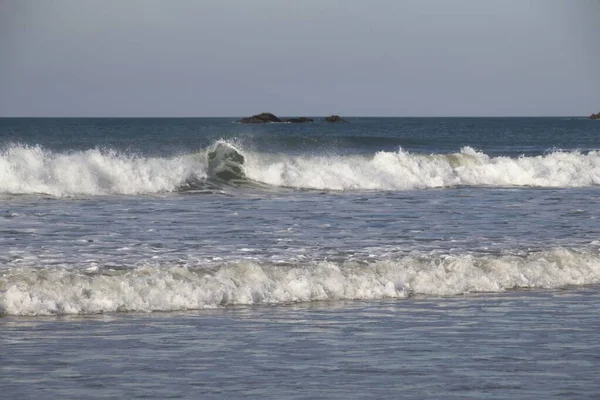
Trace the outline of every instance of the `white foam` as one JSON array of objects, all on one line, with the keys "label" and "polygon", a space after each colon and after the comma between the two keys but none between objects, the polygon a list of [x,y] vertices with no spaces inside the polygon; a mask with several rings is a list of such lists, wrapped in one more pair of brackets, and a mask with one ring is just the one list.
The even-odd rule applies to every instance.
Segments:
[{"label": "white foam", "polygon": [[[531,157],[492,157],[467,147],[454,154],[413,154],[400,149],[396,152],[379,152],[371,156],[307,155],[293,156],[282,154],[269,154],[246,150],[238,146],[236,150],[243,154],[245,159],[243,170],[249,179],[275,186],[328,190],[399,190],[470,186],[497,186],[578,187],[600,185],[600,152],[557,152]],[[149,194],[177,190],[189,177],[206,178],[207,164],[206,152],[220,143],[233,144],[219,140],[208,149],[192,154],[175,157],[145,157],[120,153],[113,151],[92,150],[57,153],[34,146],[14,145],[0,151],[0,193],[24,194],[43,193],[57,196],[117,194]]]},{"label": "white foam", "polygon": [[0,193],[22,194],[41,193],[57,196],[65,196],[83,194],[87,195],[156,193],[174,190],[193,174],[200,176],[205,173],[205,164],[203,158],[192,155],[168,158],[154,157],[144,157],[94,149],[85,151],[76,151],[64,153],[56,153],[34,146],[14,145],[0,152]]},{"label": "white foam", "polygon": [[426,155],[409,153],[401,149],[397,152],[378,152],[372,157],[350,156],[317,156],[281,157],[277,160],[261,158],[257,155],[247,157],[246,173],[249,178],[272,185],[304,188],[342,190],[362,189],[373,190],[398,190],[436,188],[460,186],[504,186],[571,187],[576,187],[600,185],[600,151],[591,151],[586,154],[579,152],[555,152],[542,156],[513,158],[509,157],[491,157],[466,146],[459,153]]},{"label": "white foam", "polygon": [[19,315],[83,314],[128,311],[161,311],[211,308],[239,304],[278,304],[294,302],[358,299],[402,298],[414,294],[440,296],[477,292],[497,292],[518,288],[556,288],[573,285],[600,284],[600,255],[597,250],[578,251],[559,248],[522,256],[482,256],[468,255],[436,256],[428,255],[407,257],[398,260],[378,261],[370,263],[341,263],[323,262],[307,265],[281,265],[246,263],[225,265],[215,270],[193,267],[146,265],[124,270],[96,269],[83,266],[79,269],[11,268],[0,275],[0,314]]}]

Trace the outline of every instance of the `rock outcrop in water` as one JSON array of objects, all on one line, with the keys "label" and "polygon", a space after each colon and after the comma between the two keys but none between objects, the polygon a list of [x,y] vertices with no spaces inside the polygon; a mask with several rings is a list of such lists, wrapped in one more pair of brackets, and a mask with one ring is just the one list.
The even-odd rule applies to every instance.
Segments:
[{"label": "rock outcrop in water", "polygon": [[600,120],[600,112],[593,114],[591,114],[589,118],[593,120]]},{"label": "rock outcrop in water", "polygon": [[[306,117],[295,117],[283,119],[280,118],[271,113],[263,113],[243,118],[238,121],[240,123],[254,124],[271,123],[305,123],[314,122],[314,119]],[[348,122],[337,115],[331,115],[323,119],[323,121],[331,123],[344,122]]]},{"label": "rock outcrop in water", "polygon": [[292,118],[286,119],[282,122],[295,123],[304,123],[311,122],[315,121],[311,118],[303,117],[295,117],[297,118]]},{"label": "rock outcrop in water", "polygon": [[282,122],[282,120],[273,114],[271,113],[262,113],[260,114],[254,115],[250,117],[243,118],[238,121],[241,123],[263,123],[278,122]]},{"label": "rock outcrop in water", "polygon": [[263,113],[240,119],[238,122],[243,123],[275,123],[279,122],[296,123],[306,123],[315,121],[311,118],[303,117],[297,117],[285,119],[281,119],[273,114],[271,113]]},{"label": "rock outcrop in water", "polygon": [[344,122],[348,122],[342,118],[338,115],[330,115],[323,120],[326,122],[333,123]]}]

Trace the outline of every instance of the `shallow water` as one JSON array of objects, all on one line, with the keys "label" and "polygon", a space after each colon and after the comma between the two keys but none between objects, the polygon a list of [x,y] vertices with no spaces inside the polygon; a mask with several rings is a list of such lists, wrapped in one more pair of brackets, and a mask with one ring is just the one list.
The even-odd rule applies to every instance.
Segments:
[{"label": "shallow water", "polygon": [[330,398],[495,398],[500,399],[595,398],[599,389],[600,346],[597,340],[600,298],[598,286],[560,291],[532,291],[449,298],[420,298],[401,301],[343,302],[322,302],[294,305],[240,307],[179,313],[129,314],[53,318],[5,317],[0,320],[0,327],[3,331],[3,392],[10,398],[269,398],[292,399]]}]

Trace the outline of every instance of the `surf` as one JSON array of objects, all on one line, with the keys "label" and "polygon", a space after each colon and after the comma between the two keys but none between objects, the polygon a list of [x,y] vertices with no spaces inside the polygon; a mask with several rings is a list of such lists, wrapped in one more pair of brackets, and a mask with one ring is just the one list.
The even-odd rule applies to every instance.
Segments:
[{"label": "surf", "polygon": [[600,151],[553,151],[542,155],[513,157],[503,156],[493,157],[467,146],[454,153],[421,154],[408,152],[401,148],[396,151],[381,151],[370,154],[313,154],[309,152],[301,154],[270,153],[240,146],[233,140],[217,140],[206,148],[175,156],[147,156],[108,149],[95,149],[57,152],[34,146],[13,144],[0,150],[0,194],[43,194],[59,197],[86,195],[148,195],[208,188],[234,187],[283,188],[341,191],[395,191],[461,187],[542,187],[563,188],[600,186]]},{"label": "surf", "polygon": [[127,268],[122,268],[82,265],[72,268],[16,267],[9,268],[0,275],[0,315],[49,315],[130,312],[174,311],[217,308],[235,305],[280,305],[302,302],[347,300],[402,299],[413,296],[452,296],[476,293],[499,293],[511,290],[528,289],[553,289],[596,284],[600,284],[600,256],[597,249],[554,248],[536,252],[496,255],[474,254],[415,254],[395,259],[385,259],[366,262],[349,261],[275,264],[246,261],[207,266],[148,262]]}]

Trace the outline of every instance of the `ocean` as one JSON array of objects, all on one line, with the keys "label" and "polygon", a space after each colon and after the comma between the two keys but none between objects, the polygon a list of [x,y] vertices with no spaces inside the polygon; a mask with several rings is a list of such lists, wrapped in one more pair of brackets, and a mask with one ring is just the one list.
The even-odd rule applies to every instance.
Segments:
[{"label": "ocean", "polygon": [[18,119],[0,118],[0,397],[8,399],[217,399],[221,398],[330,399],[401,398],[594,399],[600,391],[600,123],[582,118],[348,118],[348,123],[238,124],[236,118],[126,119]]}]

